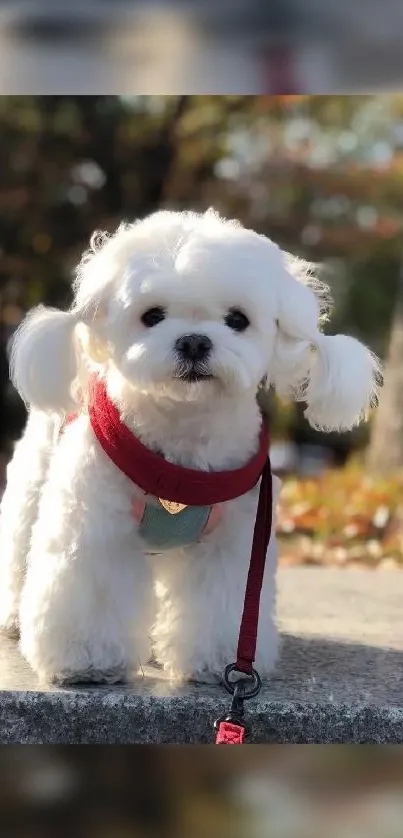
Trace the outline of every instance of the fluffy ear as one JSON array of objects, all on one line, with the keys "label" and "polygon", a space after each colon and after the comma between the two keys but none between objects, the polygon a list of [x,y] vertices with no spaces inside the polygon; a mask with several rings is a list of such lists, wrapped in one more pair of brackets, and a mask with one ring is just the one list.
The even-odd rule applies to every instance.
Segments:
[{"label": "fluffy ear", "polygon": [[319,331],[321,304],[325,298],[324,286],[315,279],[312,289],[287,269],[280,281],[278,319],[278,329],[272,369],[270,378],[279,395],[307,403],[305,416],[314,428],[325,431],[350,429],[366,418],[370,408],[376,406],[378,390],[382,380],[379,361],[367,348],[356,339],[342,335],[326,336]]},{"label": "fluffy ear", "polygon": [[[94,327],[91,333],[84,324],[93,325],[101,320],[108,291],[119,268],[119,262],[116,255],[121,237],[125,235],[126,227],[122,225],[115,236],[110,238],[104,232],[94,232],[89,250],[84,253],[77,268],[74,286],[74,308],[67,312],[40,306],[32,310],[26,317],[14,336],[11,353],[11,379],[25,403],[49,412],[62,412],[74,409],[77,405],[74,395],[77,377],[83,373],[81,362],[89,360],[100,364],[105,358],[105,350],[96,336]],[[82,358],[87,350],[88,358]]]},{"label": "fluffy ear", "polygon": [[71,388],[77,373],[77,349],[75,339],[75,331],[78,319],[74,311],[66,312],[39,306],[28,314],[17,331],[12,342],[10,369],[12,381],[25,403],[49,412],[59,412],[72,409],[76,404],[72,395]]}]

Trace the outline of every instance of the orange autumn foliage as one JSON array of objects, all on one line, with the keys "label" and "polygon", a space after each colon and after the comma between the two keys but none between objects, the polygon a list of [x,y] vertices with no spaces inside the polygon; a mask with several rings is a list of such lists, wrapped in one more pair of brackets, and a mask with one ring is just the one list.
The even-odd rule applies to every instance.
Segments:
[{"label": "orange autumn foliage", "polygon": [[286,479],[283,484],[278,511],[277,532],[280,543],[280,559],[283,564],[305,564],[378,567],[403,567],[403,473],[387,478],[376,477],[368,474],[359,465],[353,464],[342,470],[330,470],[317,479]]}]

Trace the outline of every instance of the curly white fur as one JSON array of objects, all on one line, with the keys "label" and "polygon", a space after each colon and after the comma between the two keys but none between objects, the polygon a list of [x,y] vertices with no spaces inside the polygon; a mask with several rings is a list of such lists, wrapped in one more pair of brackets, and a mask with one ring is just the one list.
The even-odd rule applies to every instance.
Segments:
[{"label": "curly white fur", "polygon": [[[265,377],[278,391],[307,402],[307,419],[316,427],[345,429],[360,421],[376,399],[378,363],[369,351],[352,337],[324,337],[319,328],[328,305],[326,291],[306,264],[282,252],[272,241],[210,211],[204,214],[159,212],[136,224],[121,225],[114,236],[96,236],[77,269],[73,307],[66,313],[40,308],[30,314],[16,335],[12,355],[12,378],[32,412],[11,466],[0,518],[0,622],[2,630],[14,635],[20,625],[22,652],[41,679],[59,682],[118,680],[153,654],[173,677],[211,678],[220,674],[226,663],[234,661],[257,501],[257,490],[225,505],[225,513],[217,528],[197,544],[148,557],[130,510],[135,488],[102,452],[85,415],[67,428],[59,441],[54,438],[63,415],[80,397],[85,406],[89,370],[102,375],[124,421],[151,449],[160,450],[169,461],[204,470],[232,469],[245,463],[256,450],[260,421],[255,395],[259,384]],[[276,545],[272,536],[264,582],[256,667],[267,676],[276,660],[275,589]],[[212,378],[192,383],[184,382],[174,344],[179,336],[196,332],[208,336],[214,345],[207,365]],[[225,324],[226,313],[234,307],[246,313],[251,325],[239,334]],[[157,306],[165,309],[165,319],[149,329],[141,321],[144,311]]]}]

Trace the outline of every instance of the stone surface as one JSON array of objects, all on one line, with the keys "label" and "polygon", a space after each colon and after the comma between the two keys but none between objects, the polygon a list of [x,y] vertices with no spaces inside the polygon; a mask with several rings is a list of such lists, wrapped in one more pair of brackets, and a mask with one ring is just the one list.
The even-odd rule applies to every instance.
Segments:
[{"label": "stone surface", "polygon": [[[373,743],[403,743],[403,572],[340,571],[332,569],[292,568],[279,572],[279,617],[283,638],[283,646],[276,672],[257,698],[246,706],[252,742]],[[42,689],[20,655],[15,641],[2,639],[0,645],[0,743],[207,743],[213,741],[213,721],[228,708],[229,697],[221,686],[170,684],[161,671],[149,667],[128,686],[57,689]]]}]

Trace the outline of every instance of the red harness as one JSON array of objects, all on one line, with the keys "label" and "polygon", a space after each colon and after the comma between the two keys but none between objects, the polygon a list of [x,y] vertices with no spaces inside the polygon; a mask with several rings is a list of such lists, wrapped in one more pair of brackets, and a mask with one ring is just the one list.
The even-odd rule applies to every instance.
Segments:
[{"label": "red harness", "polygon": [[[102,448],[115,465],[134,483],[145,492],[158,498],[189,506],[199,506],[221,504],[241,496],[251,490],[261,477],[260,490],[237,651],[236,662],[227,666],[224,675],[224,685],[233,696],[230,712],[215,723],[218,730],[216,744],[240,744],[244,741],[245,729],[243,722],[243,702],[259,693],[261,684],[259,676],[253,666],[256,648],[260,600],[267,550],[271,535],[272,521],[272,477],[268,452],[269,442],[267,429],[262,422],[258,453],[244,466],[234,470],[218,472],[203,472],[178,466],[165,460],[162,456],[146,448],[121,420],[118,410],[109,397],[104,382],[96,377],[91,387],[91,396],[88,409],[92,429]],[[234,683],[229,678],[232,671],[243,673],[246,677]],[[70,415],[65,422],[72,422],[76,416]]]}]

